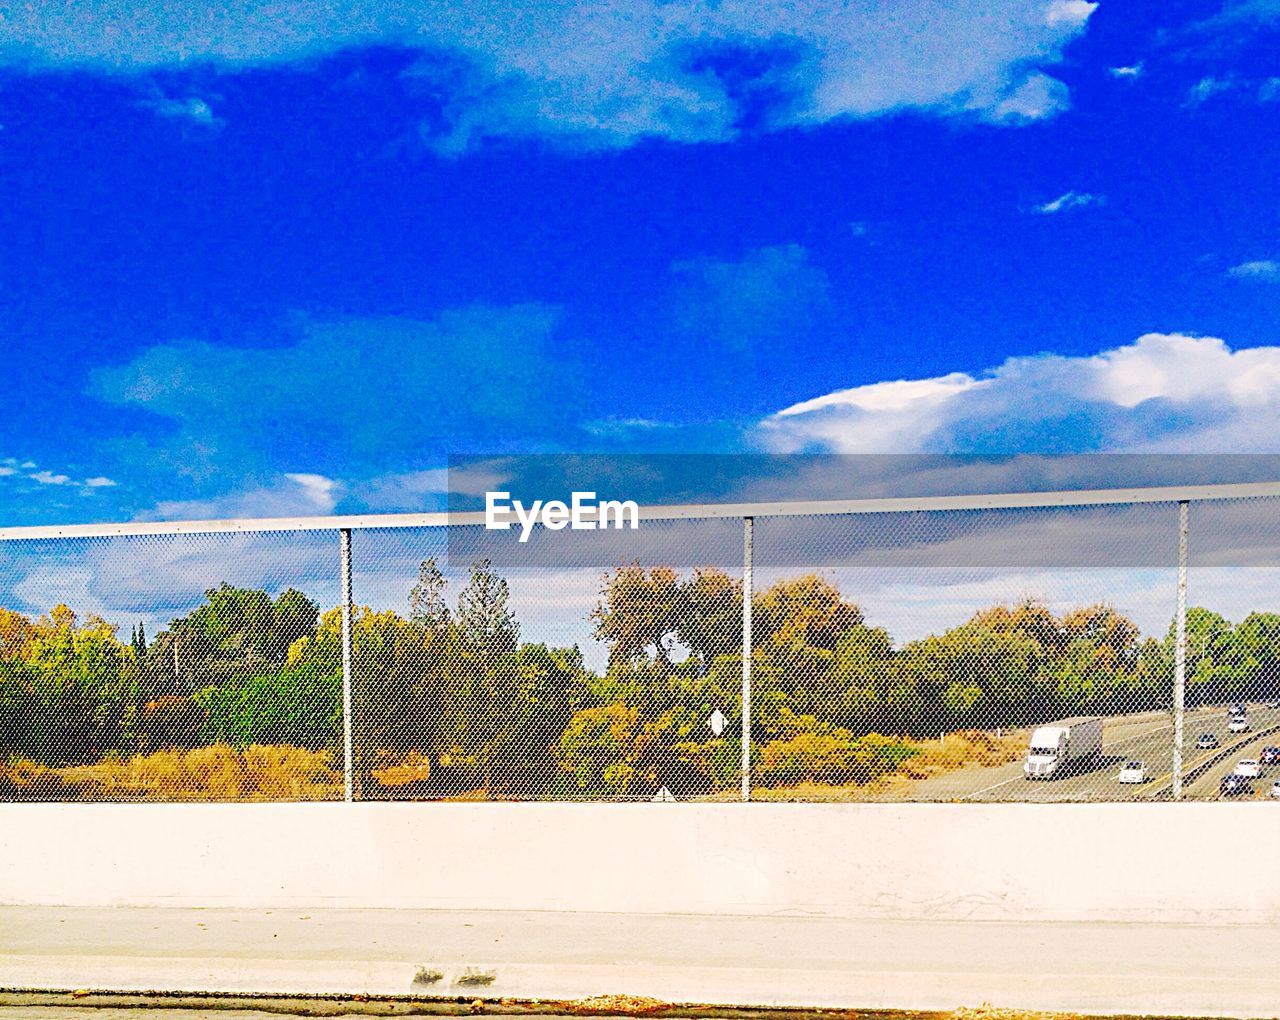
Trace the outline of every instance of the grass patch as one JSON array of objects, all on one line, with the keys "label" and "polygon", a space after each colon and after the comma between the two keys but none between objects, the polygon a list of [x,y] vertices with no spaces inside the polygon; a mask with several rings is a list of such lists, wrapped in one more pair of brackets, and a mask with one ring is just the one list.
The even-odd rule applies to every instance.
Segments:
[{"label": "grass patch", "polygon": [[0,767],[0,799],[65,801],[74,800],[265,801],[340,799],[343,791],[342,775],[333,769],[331,754],[285,745],[250,745],[240,749],[224,743],[188,750],[172,749],[128,757],[110,755],[94,764],[52,769],[24,759],[11,759]]}]

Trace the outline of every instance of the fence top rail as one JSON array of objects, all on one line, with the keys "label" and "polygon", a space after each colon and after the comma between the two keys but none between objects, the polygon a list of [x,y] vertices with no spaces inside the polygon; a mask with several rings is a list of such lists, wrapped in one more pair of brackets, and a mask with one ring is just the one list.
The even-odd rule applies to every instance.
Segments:
[{"label": "fence top rail", "polygon": [[[1280,496],[1280,481],[1221,484],[937,496],[707,504],[639,505],[637,515],[640,520],[681,520],[1010,509],[1191,502]],[[165,535],[419,528],[484,525],[487,517],[483,511],[169,521],[134,521],[113,523],[0,527],[0,541]],[[513,512],[497,513],[497,519],[517,524]],[[584,516],[590,520],[595,510],[584,506]]]}]

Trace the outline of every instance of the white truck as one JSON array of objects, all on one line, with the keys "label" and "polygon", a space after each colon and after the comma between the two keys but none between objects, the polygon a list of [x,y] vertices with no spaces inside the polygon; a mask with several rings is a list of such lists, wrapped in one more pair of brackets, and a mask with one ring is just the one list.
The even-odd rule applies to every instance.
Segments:
[{"label": "white truck", "polygon": [[1024,766],[1025,779],[1047,779],[1064,774],[1076,766],[1090,764],[1100,758],[1102,750],[1102,719],[1098,717],[1080,717],[1062,720],[1037,727],[1032,734],[1027,759]]}]

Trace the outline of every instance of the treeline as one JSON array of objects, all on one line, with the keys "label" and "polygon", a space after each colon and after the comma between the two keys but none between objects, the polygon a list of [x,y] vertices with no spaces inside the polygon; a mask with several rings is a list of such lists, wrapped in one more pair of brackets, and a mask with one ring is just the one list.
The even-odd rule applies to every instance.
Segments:
[{"label": "treeline", "polygon": [[[522,641],[506,582],[481,560],[453,600],[435,560],[425,561],[403,613],[355,608],[352,624],[354,770],[361,797],[648,797],[663,784],[682,797],[735,787],[740,759],[741,583],[721,572],[623,564],[605,576],[588,622],[609,653],[605,671],[587,671],[580,649]],[[894,769],[940,731],[1018,726],[1064,715],[1168,708],[1172,675],[1172,637],[1143,639],[1133,622],[1102,603],[1055,614],[1038,601],[988,608],[947,631],[899,646],[829,581],[812,575],[779,582],[753,596],[753,770],[761,785],[865,782]],[[136,626],[126,641],[101,617],[78,618],[64,605],[37,619],[0,609],[0,758],[16,756],[50,767],[66,767],[175,747],[285,745],[326,753],[342,768],[342,617],[291,589],[278,596],[224,584],[151,640]],[[1275,695],[1280,688],[1280,614],[1253,613],[1237,625],[1199,607],[1188,612],[1188,703]]]}]

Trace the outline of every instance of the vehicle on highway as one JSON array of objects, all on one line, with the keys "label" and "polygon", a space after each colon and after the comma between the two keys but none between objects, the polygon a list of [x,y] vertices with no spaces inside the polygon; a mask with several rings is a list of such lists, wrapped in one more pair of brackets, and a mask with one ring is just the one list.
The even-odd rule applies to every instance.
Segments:
[{"label": "vehicle on highway", "polygon": [[1280,700],[1274,700],[1266,702],[1266,708],[1274,710],[1275,709],[1280,709]]},{"label": "vehicle on highway", "polygon": [[1269,794],[1270,797],[1280,799],[1280,780],[1276,780],[1271,786]]},{"label": "vehicle on highway", "polygon": [[1122,784],[1140,784],[1146,782],[1146,767],[1142,761],[1132,760],[1127,762],[1118,774],[1118,781]]},{"label": "vehicle on highway", "polygon": [[1257,778],[1261,775],[1261,767],[1258,759],[1245,759],[1238,761],[1233,771],[1235,775],[1250,779]]},{"label": "vehicle on highway", "polygon": [[1196,748],[1201,750],[1214,749],[1220,746],[1219,741],[1215,734],[1211,733],[1204,733],[1196,741]]},{"label": "vehicle on highway", "polygon": [[1228,728],[1230,733],[1241,733],[1248,732],[1251,728],[1247,718],[1241,717],[1235,717],[1230,722]]},{"label": "vehicle on highway", "polygon": [[1058,721],[1037,727],[1031,737],[1024,773],[1026,779],[1045,779],[1062,774],[1075,766],[1095,762],[1102,754],[1102,719],[1098,717],[1078,717]]},{"label": "vehicle on highway", "polygon": [[1259,760],[1262,766],[1267,767],[1280,764],[1280,747],[1269,745],[1263,747],[1259,753]]},{"label": "vehicle on highway", "polygon": [[1242,702],[1236,702],[1231,705],[1227,711],[1228,716],[1243,716],[1247,714],[1247,705]]},{"label": "vehicle on highway", "polygon": [[1252,785],[1246,777],[1230,774],[1223,777],[1220,782],[1219,791],[1221,796],[1237,796],[1252,793]]}]

